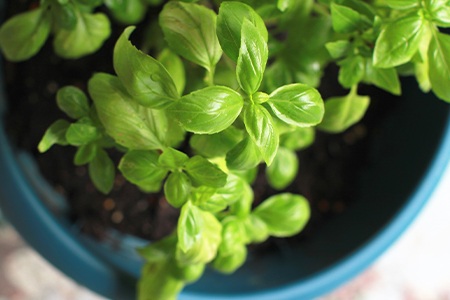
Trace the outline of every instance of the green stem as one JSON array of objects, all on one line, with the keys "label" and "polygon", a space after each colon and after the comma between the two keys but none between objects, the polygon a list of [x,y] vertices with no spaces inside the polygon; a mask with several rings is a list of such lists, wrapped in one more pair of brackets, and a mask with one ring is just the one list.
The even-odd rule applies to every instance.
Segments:
[{"label": "green stem", "polygon": [[215,67],[216,67],[215,65],[211,65],[209,71],[208,69],[206,75],[204,79],[205,83],[209,86],[213,86],[214,84]]}]

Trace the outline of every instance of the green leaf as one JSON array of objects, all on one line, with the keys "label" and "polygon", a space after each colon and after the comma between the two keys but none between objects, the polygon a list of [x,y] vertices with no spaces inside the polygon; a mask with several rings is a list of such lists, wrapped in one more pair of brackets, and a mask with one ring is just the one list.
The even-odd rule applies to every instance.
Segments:
[{"label": "green leaf", "polygon": [[184,165],[189,159],[189,156],[182,152],[178,150],[171,148],[166,148],[160,156],[159,159],[159,164],[173,171],[181,169]]},{"label": "green leaf", "polygon": [[217,21],[217,36],[223,50],[229,58],[236,62],[238,59],[239,53],[241,46],[241,33],[244,20],[249,20],[257,29],[266,42],[268,41],[268,33],[263,20],[253,9],[253,8],[243,3],[235,1],[226,1],[221,3],[219,10]]},{"label": "green leaf", "polygon": [[164,193],[168,202],[174,207],[178,208],[184,205],[188,199],[192,188],[191,182],[189,178],[185,173],[181,172],[172,172],[168,177],[164,185]]},{"label": "green leaf", "polygon": [[247,249],[245,245],[239,244],[236,249],[233,253],[225,254],[221,254],[220,250],[217,256],[212,263],[212,267],[217,270],[221,272],[226,274],[230,274],[234,272],[245,263],[247,256]]},{"label": "green leaf", "polygon": [[35,55],[43,46],[49,35],[51,27],[51,22],[50,17],[46,10],[41,8],[36,9],[16,15],[6,21],[0,28],[0,47],[3,53],[8,60],[17,62],[26,60]]},{"label": "green leaf", "polygon": [[177,228],[178,242],[176,252],[176,258],[181,266],[192,264],[207,263],[213,260],[217,253],[217,251],[222,239],[221,235],[222,227],[221,223],[216,218],[213,214],[202,210],[187,202],[182,208]]},{"label": "green leaf", "polygon": [[447,28],[450,27],[450,6],[448,1],[446,0],[429,0],[425,1],[425,6],[427,11],[431,17],[432,22],[438,26]]},{"label": "green leaf", "polygon": [[190,201],[196,206],[202,210],[208,212],[215,213],[223,211],[227,206],[227,202],[219,197],[213,198],[217,190],[218,189],[206,186],[199,186],[201,187],[194,188],[191,194]]},{"label": "green leaf", "polygon": [[450,36],[446,34],[436,32],[433,36],[430,43],[428,57],[429,55],[429,76],[433,92],[441,99],[447,102],[450,102],[450,84],[449,86],[450,79]]},{"label": "green leaf", "polygon": [[337,40],[339,41],[329,42],[325,45],[331,57],[335,59],[338,59],[342,57],[347,56],[352,48],[352,44],[349,41],[345,40]]},{"label": "green leaf", "polygon": [[349,33],[357,31],[362,31],[367,28],[371,26],[370,20],[365,16],[361,14],[357,11],[349,7],[332,3],[331,8],[332,21],[333,29],[338,33]]},{"label": "green leaf", "polygon": [[385,3],[390,7],[396,9],[402,9],[400,10],[410,9],[418,6],[419,5],[419,1],[417,0],[389,0]]},{"label": "green leaf", "polygon": [[267,165],[271,164],[277,152],[279,141],[279,135],[273,121],[272,117],[268,111],[261,105],[249,104],[244,107],[244,121],[245,127],[249,135],[259,150],[263,158]]},{"label": "green leaf", "polygon": [[318,126],[318,128],[324,131],[332,133],[338,133],[346,130],[346,129],[360,121],[364,115],[370,103],[370,98],[366,96],[359,96],[354,92],[352,92],[347,95],[340,97],[333,97],[325,101],[325,113],[323,121]]},{"label": "green leaf", "polygon": [[174,53],[167,48],[160,53],[158,57],[158,61],[166,68],[173,80],[176,86],[179,95],[182,96],[186,83],[185,67],[183,63],[179,56]]},{"label": "green leaf", "polygon": [[89,106],[87,97],[83,91],[73,86],[66,86],[58,90],[57,95],[57,103],[58,107],[70,117],[74,119],[78,119],[89,115]]},{"label": "green leaf", "polygon": [[291,184],[296,177],[298,171],[299,163],[296,153],[291,150],[281,147],[278,150],[273,162],[267,169],[266,172],[267,179],[270,185],[274,188],[278,190],[282,190]]},{"label": "green leaf", "polygon": [[38,149],[41,153],[45,152],[49,149],[55,144],[63,145],[67,145],[66,132],[70,125],[68,121],[60,119],[56,121],[47,129],[38,145]]},{"label": "green leaf", "polygon": [[217,188],[221,187],[225,185],[227,179],[227,175],[217,166],[206,159],[202,157],[197,155],[189,159],[185,165],[184,169],[187,174],[191,180],[194,186],[199,186],[203,185]]},{"label": "green leaf", "polygon": [[306,85],[297,83],[283,86],[271,93],[268,103],[274,112],[276,117],[289,124],[301,127],[306,127],[315,125],[321,122],[324,112],[324,107],[322,98],[318,91],[315,89]]},{"label": "green leaf", "polygon": [[121,159],[118,167],[124,177],[130,182],[136,185],[141,189],[147,192],[156,192],[161,189],[162,183],[168,172],[167,169],[161,167],[158,162],[159,157],[158,153],[154,151],[133,150],[127,152]]},{"label": "green leaf", "polygon": [[160,260],[162,261],[152,262],[145,264],[142,270],[142,273],[137,285],[138,293],[138,300],[176,300],[179,294],[185,285],[184,281],[173,276],[172,273],[174,261],[172,260]]},{"label": "green leaf", "polygon": [[112,190],[114,182],[115,176],[115,168],[114,164],[106,152],[102,149],[98,149],[96,155],[89,164],[88,171],[89,171],[89,175],[95,187],[102,193],[107,194]]},{"label": "green leaf", "polygon": [[338,63],[340,67],[338,78],[340,84],[345,88],[350,88],[355,85],[356,85],[363,79],[365,72],[365,59],[359,55],[351,56],[344,59]]},{"label": "green leaf", "polygon": [[139,117],[139,108],[129,97],[123,90],[122,85],[117,77],[107,74],[101,73],[97,73],[89,80],[88,87],[89,92],[92,98],[97,111],[98,116],[105,128],[107,133],[119,144],[127,148],[135,150],[142,150],[163,149],[164,147],[157,137],[148,126],[146,122]]},{"label": "green leaf", "polygon": [[211,158],[225,156],[228,151],[230,150],[242,140],[243,135],[242,131],[231,126],[223,131],[215,134],[208,134],[199,135],[195,134],[191,137],[190,142],[190,146],[199,154],[206,157]]},{"label": "green leaf", "polygon": [[298,127],[293,131],[285,133],[280,136],[280,146],[295,151],[301,150],[308,147],[314,142],[315,138],[315,130],[311,127],[306,127],[302,128]]},{"label": "green leaf", "polygon": [[67,3],[65,3],[60,5],[56,5],[56,4],[51,6],[52,18],[53,21],[55,25],[55,27],[58,27],[63,28],[67,30],[73,30],[76,26],[78,20],[77,19],[77,15],[74,6]]},{"label": "green leaf", "polygon": [[227,206],[232,204],[243,199],[246,195],[247,191],[246,190],[249,186],[247,182],[239,176],[232,174],[227,174],[227,180],[225,185],[217,189],[213,196],[212,194],[211,201],[214,202],[218,202],[223,203]]},{"label": "green leaf", "polygon": [[376,42],[373,56],[374,66],[380,68],[388,68],[398,66],[411,60],[411,59],[417,51],[424,35],[426,25],[421,14],[413,13],[393,21],[383,28]]},{"label": "green leaf", "polygon": [[80,166],[89,163],[95,158],[97,151],[98,148],[96,143],[91,143],[83,145],[82,145],[78,148],[74,157],[74,164],[78,166]]},{"label": "green leaf", "polygon": [[247,243],[257,243],[265,241],[269,236],[269,231],[268,226],[262,219],[257,216],[253,214],[251,214],[245,219],[244,223],[244,227],[246,234]]},{"label": "green leaf", "polygon": [[[242,185],[241,191],[240,189],[239,193],[241,194],[240,198],[236,201],[235,201],[229,206],[229,210],[230,214],[237,216],[235,217],[243,218],[247,218],[249,215],[251,211],[254,198],[254,193],[252,188],[249,183],[246,182],[244,178],[240,178],[246,183]],[[254,170],[257,171],[256,167]],[[230,174],[229,177],[231,176]],[[236,195],[238,194],[237,192]]]},{"label": "green leaf", "polygon": [[137,102],[146,107],[158,109],[164,108],[171,104],[176,99],[178,99],[178,92],[174,82],[167,70],[162,64],[150,56],[142,52],[134,47],[128,39],[135,27],[127,27],[118,40],[114,48],[114,58],[113,62],[116,73],[127,91]]},{"label": "green leaf", "polygon": [[366,59],[364,81],[370,83],[395,95],[401,95],[401,86],[400,81],[398,77],[397,70],[394,68],[389,68],[383,69],[374,67],[371,59]]},{"label": "green leaf", "polygon": [[287,193],[283,193],[271,197],[262,202],[258,207],[256,207],[253,213],[256,217],[260,218],[267,226],[269,234],[278,237],[287,237],[299,233],[304,227],[308,221],[310,216],[310,208],[307,200],[303,196]]},{"label": "green leaf", "polygon": [[76,59],[95,52],[99,49],[110,35],[111,30],[109,20],[105,14],[101,13],[92,14],[83,12],[79,9],[75,9],[77,20],[76,27],[70,30],[62,28],[58,28],[55,33],[53,44],[55,52],[61,57],[69,59]]},{"label": "green leaf", "polygon": [[140,0],[129,0],[125,1],[121,0],[105,0],[104,2],[105,6],[109,9],[115,19],[120,22],[124,24],[136,24],[142,20],[145,16],[146,10],[146,5]]},{"label": "green leaf", "polygon": [[241,95],[235,91],[225,86],[213,86],[195,91],[183,97],[167,108],[168,112],[178,121],[185,130],[199,134],[213,134],[224,130],[230,126],[236,119],[242,110],[243,104],[243,100]]},{"label": "green leaf", "polygon": [[268,50],[267,43],[264,38],[255,26],[247,19],[245,19],[242,24],[241,39],[239,54],[237,62],[236,70],[238,82],[241,87],[248,95],[252,95],[257,92],[258,89],[261,84],[268,57]]},{"label": "green leaf", "polygon": [[172,1],[165,5],[159,16],[160,25],[164,33],[164,36],[171,49],[179,55],[203,67],[209,71],[212,71],[222,55],[222,51],[216,35],[216,15],[212,9],[197,4]]},{"label": "green leaf", "polygon": [[76,123],[72,123],[69,127],[66,132],[66,138],[67,142],[71,145],[78,146],[82,145],[87,144],[94,141],[99,138],[101,134],[98,129],[94,126],[90,124]]},{"label": "green leaf", "polygon": [[247,170],[251,169],[255,167],[260,163],[262,158],[261,153],[256,145],[249,136],[247,136],[227,153],[226,157],[227,167],[231,170]]}]

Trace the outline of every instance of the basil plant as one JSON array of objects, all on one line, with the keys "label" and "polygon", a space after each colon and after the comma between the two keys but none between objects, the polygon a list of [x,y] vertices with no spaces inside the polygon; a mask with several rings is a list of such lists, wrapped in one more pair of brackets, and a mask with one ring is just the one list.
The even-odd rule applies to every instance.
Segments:
[{"label": "basil plant", "polygon": [[[299,167],[297,152],[313,143],[316,129],[331,133],[342,132],[362,119],[370,103],[370,96],[358,94],[359,84],[370,84],[396,95],[401,94],[400,75],[413,75],[424,92],[432,91],[439,99],[450,102],[450,36],[444,32],[450,25],[450,0],[374,0],[370,1],[348,0],[187,1],[161,3],[157,22],[164,41],[164,46],[155,46],[150,55],[138,49],[130,40],[136,26],[126,27],[115,44],[113,55],[114,74],[96,73],[89,79],[87,92],[69,85],[57,92],[57,105],[72,120],[58,119],[46,131],[38,147],[42,153],[55,144],[77,147],[74,164],[87,166],[94,185],[106,195],[112,188],[117,168],[106,150],[115,149],[122,153],[117,169],[130,182],[149,194],[163,191],[167,202],[181,212],[173,234],[138,250],[146,262],[138,286],[138,299],[175,299],[185,285],[196,281],[207,267],[231,274],[245,262],[248,244],[262,242],[271,237],[287,237],[300,233],[310,218],[310,209],[306,198],[282,191],[295,180]],[[106,19],[91,10],[103,1],[83,0],[44,0],[40,3],[51,7],[30,12],[7,21],[0,30],[0,45],[6,57],[15,52],[19,59],[26,58],[37,51],[51,29],[55,30],[55,50],[69,58],[97,49],[107,36]],[[323,100],[317,89],[328,65],[334,63],[339,67],[338,82],[348,93]],[[278,193],[255,205],[252,185],[262,165],[268,182]],[[140,8],[132,11],[142,13],[144,6],[162,1],[122,1]],[[17,46],[13,41],[19,39],[33,40],[33,47]],[[81,42],[87,32],[96,43]],[[83,26],[72,16],[85,15]],[[105,0],[104,5],[111,7],[120,1]],[[116,14],[125,13],[127,9],[116,9]],[[11,27],[22,34],[11,35]]]}]

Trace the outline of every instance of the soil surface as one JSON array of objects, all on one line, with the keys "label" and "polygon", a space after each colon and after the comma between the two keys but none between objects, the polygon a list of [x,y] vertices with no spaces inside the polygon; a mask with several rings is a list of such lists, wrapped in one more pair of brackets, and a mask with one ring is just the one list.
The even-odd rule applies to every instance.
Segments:
[{"label": "soil surface", "polygon": [[[127,182],[118,171],[112,193],[106,196],[96,191],[89,179],[87,167],[77,167],[73,165],[74,147],[55,146],[45,154],[38,153],[36,147],[47,127],[58,118],[68,118],[56,108],[55,95],[60,87],[70,84],[84,89],[92,71],[114,73],[111,66],[112,58],[111,48],[118,36],[113,35],[99,53],[76,60],[64,60],[54,55],[50,41],[32,60],[21,63],[3,62],[9,108],[6,120],[10,136],[18,146],[27,150],[34,155],[44,177],[67,199],[70,206],[70,218],[85,232],[99,238],[110,228],[151,240],[167,235],[174,228],[179,212],[168,205],[161,194],[146,194]],[[366,116],[363,121],[341,134],[332,135],[317,131],[315,145],[298,153],[300,161],[299,177],[288,187],[287,191],[303,195],[310,201],[312,217],[305,230],[298,236],[291,239],[302,241],[328,220],[344,212],[357,196],[355,187],[360,173],[368,163],[367,149],[372,135],[378,122],[382,122],[382,116],[388,112],[392,102],[386,100],[387,94],[378,91],[379,98],[372,98],[372,103]],[[262,172],[254,182],[255,195],[264,199],[274,192],[268,185]],[[320,89],[325,98],[336,94],[330,86],[337,86],[333,81]],[[25,10],[28,5],[26,1],[14,1],[17,5],[14,9]],[[117,163],[121,153],[111,153]],[[368,91],[359,90],[361,94],[373,93]],[[339,89],[338,94],[346,93]],[[273,240],[265,244],[271,244]]]}]

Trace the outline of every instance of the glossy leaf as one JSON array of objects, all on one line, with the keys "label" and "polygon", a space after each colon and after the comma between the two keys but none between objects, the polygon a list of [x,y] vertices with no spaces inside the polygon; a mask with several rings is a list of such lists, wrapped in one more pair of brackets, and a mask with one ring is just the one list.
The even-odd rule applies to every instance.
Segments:
[{"label": "glossy leaf", "polygon": [[257,146],[249,136],[247,136],[227,153],[226,157],[227,167],[231,170],[247,170],[251,169],[255,167],[260,163],[262,159],[262,155]]},{"label": "glossy leaf", "polygon": [[202,210],[213,213],[217,213],[223,211],[228,206],[225,200],[219,197],[213,198],[217,190],[217,188],[210,187],[206,186],[200,186],[195,188],[194,188],[191,194],[190,201],[196,206]]},{"label": "glossy leaf", "polygon": [[128,151],[122,158],[118,167],[124,177],[130,182],[136,185],[141,189],[147,192],[156,192],[161,189],[162,183],[167,174],[167,169],[161,167],[158,162],[159,156],[156,151],[150,151],[134,150],[132,151]]},{"label": "glossy leaf", "polygon": [[227,174],[227,180],[225,185],[217,189],[211,197],[211,202],[218,202],[223,203],[227,206],[232,204],[245,198],[247,193],[246,189],[249,188],[248,184],[245,180],[240,177],[233,174]]},{"label": "glossy leaf", "polygon": [[160,165],[173,171],[180,170],[189,159],[188,155],[178,150],[171,148],[166,148],[160,156],[158,161]]},{"label": "glossy leaf", "polygon": [[301,150],[309,146],[314,142],[315,138],[315,130],[311,127],[305,127],[301,128],[299,127],[293,131],[285,133],[280,136],[280,146],[292,150],[296,151]]},{"label": "glossy leaf", "polygon": [[450,6],[447,0],[428,0],[426,1],[425,2],[425,6],[427,10],[427,11],[431,17],[433,23],[440,27],[442,27],[446,28],[450,27]]},{"label": "glossy leaf", "polygon": [[372,25],[369,19],[352,8],[337,4],[332,2],[331,7],[332,22],[333,28],[337,33],[350,33],[355,31],[362,30],[366,29]]},{"label": "glossy leaf", "polygon": [[217,270],[225,274],[230,274],[234,272],[243,265],[247,257],[247,249],[245,245],[239,244],[235,251],[232,253],[227,254],[223,254],[219,251],[217,256],[212,263],[212,267]]},{"label": "glossy leaf", "polygon": [[383,69],[374,67],[371,59],[366,59],[364,81],[370,83],[395,95],[401,95],[401,86],[399,78],[397,72],[395,68],[389,68]]},{"label": "glossy leaf", "polygon": [[260,152],[262,157],[268,166],[271,164],[277,152],[279,141],[279,135],[275,126],[271,114],[261,105],[248,104],[244,109],[244,119],[245,127],[249,135]]},{"label": "glossy leaf", "polygon": [[164,108],[171,104],[174,100],[178,98],[178,92],[174,82],[167,70],[162,64],[150,56],[142,52],[134,47],[128,39],[134,29],[134,27],[127,27],[116,43],[114,50],[114,68],[120,80],[129,94],[138,102],[143,106],[158,109]]},{"label": "glossy leaf", "polygon": [[249,20],[257,29],[265,41],[268,42],[268,33],[263,20],[249,5],[235,1],[226,1],[221,3],[217,20],[217,36],[223,50],[233,61],[237,62],[241,45],[241,33],[244,20]]},{"label": "glossy leaf", "polygon": [[216,15],[213,10],[201,5],[176,1],[171,1],[166,4],[160,14],[159,18],[159,22],[164,34],[165,39],[168,43],[171,49],[179,55],[203,67],[209,71],[213,70],[222,55],[222,50],[219,44],[216,34]]},{"label": "glossy leaf", "polygon": [[54,51],[61,57],[71,59],[76,59],[89,54],[93,53],[99,49],[110,35],[111,30],[109,20],[105,14],[101,13],[92,14],[83,12],[79,9],[76,9],[77,19],[75,28],[69,30],[62,28],[57,29],[53,41]]},{"label": "glossy leaf", "polygon": [[7,59],[11,61],[23,61],[28,59],[36,54],[41,49],[48,37],[51,29],[51,18],[45,9],[40,8],[33,10],[16,15],[6,21],[0,28],[0,48]]},{"label": "glossy leaf", "polygon": [[230,126],[236,119],[240,113],[243,106],[243,100],[241,95],[235,91],[225,86],[212,86],[196,91],[184,96],[173,104],[167,109],[173,118],[178,121],[185,130],[199,134],[213,134],[224,130]]},{"label": "glossy leaf", "polygon": [[318,126],[318,128],[324,131],[332,133],[338,133],[344,131],[351,126],[360,121],[365,114],[370,102],[370,98],[366,96],[360,96],[353,92],[345,96],[333,97],[325,101],[325,113],[323,121]]},{"label": "glossy leaf", "polygon": [[298,171],[299,163],[296,153],[291,150],[281,147],[280,146],[272,164],[267,168],[266,173],[267,179],[270,185],[277,190],[281,190],[289,186],[296,177]]},{"label": "glossy leaf", "polygon": [[100,133],[98,129],[94,126],[90,124],[76,123],[72,123],[69,127],[66,132],[66,138],[67,142],[71,145],[79,146],[85,144],[87,144],[94,141],[100,137]]},{"label": "glossy leaf", "polygon": [[385,3],[390,7],[396,9],[410,9],[418,6],[419,5],[419,1],[417,0],[390,0]]},{"label": "glossy leaf", "polygon": [[445,101],[450,102],[450,84],[449,86],[450,78],[450,36],[447,34],[439,33],[435,33],[431,41],[429,48],[429,76],[433,92],[441,99]]},{"label": "glossy leaf", "polygon": [[255,26],[247,19],[245,19],[242,24],[241,36],[241,40],[238,59],[237,62],[236,70],[238,82],[240,86],[248,95],[252,95],[257,92],[262,81],[264,72],[268,57],[268,50],[267,43],[264,38]]},{"label": "glossy leaf", "polygon": [[340,84],[345,88],[350,88],[353,86],[358,84],[363,78],[365,74],[365,59],[359,55],[351,56],[346,58],[338,63],[340,67],[339,72],[338,79]]},{"label": "glossy leaf", "polygon": [[97,147],[96,143],[91,143],[83,145],[82,145],[78,148],[74,157],[74,164],[78,166],[80,166],[88,163],[92,161],[94,158],[97,152],[98,147]]},{"label": "glossy leaf", "polygon": [[262,202],[258,207],[256,207],[253,213],[256,217],[260,218],[267,226],[269,234],[278,237],[284,237],[291,236],[300,232],[309,220],[310,214],[310,208],[307,200],[303,196],[287,193],[283,193],[271,197]]},{"label": "glossy leaf", "polygon": [[410,14],[394,21],[383,28],[376,42],[373,56],[374,66],[380,68],[388,68],[398,66],[411,60],[411,59],[417,51],[422,39],[425,29],[426,24],[420,14]]},{"label": "glossy leaf", "polygon": [[342,57],[348,55],[351,49],[352,49],[352,45],[349,41],[345,40],[339,40],[337,41],[329,42],[325,45],[328,51],[332,58],[337,59]]},{"label": "glossy leaf", "polygon": [[114,18],[118,21],[123,24],[136,24],[142,20],[145,16],[146,10],[146,6],[142,0],[125,0],[127,1],[119,0],[104,0],[104,4],[109,10]]},{"label": "glossy leaf", "polygon": [[57,104],[59,108],[63,111],[70,117],[74,119],[78,119],[82,117],[88,116],[89,112],[89,106],[87,97],[83,91],[73,86],[66,86],[58,90],[57,95]]},{"label": "glossy leaf", "polygon": [[199,154],[203,156],[211,158],[223,156],[236,145],[242,140],[243,135],[242,131],[231,126],[223,131],[215,134],[211,134],[193,135],[190,140],[190,146]]},{"label": "glossy leaf", "polygon": [[178,241],[176,252],[176,257],[181,266],[192,264],[207,263],[213,260],[217,253],[217,251],[222,239],[221,235],[222,227],[221,223],[216,218],[213,214],[201,210],[188,202],[182,207],[177,229]]},{"label": "glossy leaf", "polygon": [[108,194],[112,190],[114,182],[115,176],[115,168],[114,164],[106,152],[102,149],[98,149],[96,155],[89,164],[88,169],[90,178],[97,189],[104,194]]},{"label": "glossy leaf", "polygon": [[186,162],[184,169],[187,174],[191,180],[194,186],[199,186],[203,185],[217,188],[221,187],[225,185],[227,179],[227,175],[218,167],[206,159],[200,156],[194,156]]},{"label": "glossy leaf", "polygon": [[289,124],[301,127],[313,126],[321,122],[324,111],[324,107],[322,97],[316,89],[303,84],[290,84],[279,88],[270,94],[270,98],[268,102],[276,117]]},{"label": "glossy leaf", "polygon": [[186,79],[185,68],[183,63],[179,56],[174,53],[167,48],[162,51],[158,57],[158,61],[166,68],[173,80],[176,86],[179,95],[182,96],[186,83]]},{"label": "glossy leaf", "polygon": [[66,135],[67,130],[71,124],[65,120],[57,120],[47,129],[38,145],[38,149],[41,153],[46,151],[56,144],[65,145],[67,144]]},{"label": "glossy leaf", "polygon": [[117,77],[102,73],[96,73],[90,80],[88,84],[89,92],[92,98],[97,111],[98,116],[105,128],[107,133],[119,144],[127,148],[134,150],[145,150],[160,149],[164,148],[161,142],[148,126],[145,121],[140,118],[137,106],[123,90],[122,85]]},{"label": "glossy leaf", "polygon": [[172,172],[168,177],[164,185],[164,193],[169,204],[176,208],[178,208],[184,205],[188,199],[191,191],[192,185],[190,180],[186,174],[182,172]]},{"label": "glossy leaf", "polygon": [[267,224],[260,218],[254,214],[251,214],[245,219],[244,223],[244,227],[246,234],[247,243],[259,243],[265,241],[269,236],[269,229]]}]

